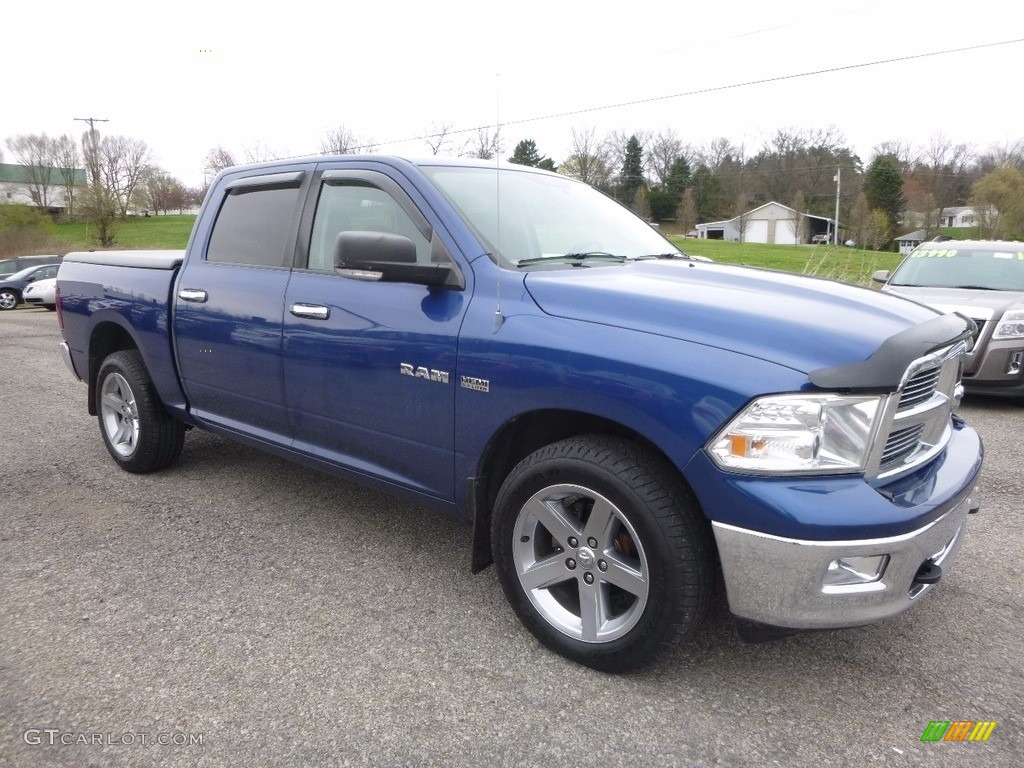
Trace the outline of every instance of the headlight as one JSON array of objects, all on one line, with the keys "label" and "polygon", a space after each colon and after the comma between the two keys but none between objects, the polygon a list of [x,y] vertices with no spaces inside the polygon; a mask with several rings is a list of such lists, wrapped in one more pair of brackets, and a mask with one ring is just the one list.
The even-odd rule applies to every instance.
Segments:
[{"label": "headlight", "polygon": [[882,398],[875,396],[846,396],[830,394],[770,396],[757,399],[741,411],[707,446],[714,461],[723,468],[759,473],[851,473],[864,471],[881,411]]},{"label": "headlight", "polygon": [[1012,310],[1005,313],[998,323],[993,335],[993,339],[1020,339],[1024,338],[1024,310]]}]

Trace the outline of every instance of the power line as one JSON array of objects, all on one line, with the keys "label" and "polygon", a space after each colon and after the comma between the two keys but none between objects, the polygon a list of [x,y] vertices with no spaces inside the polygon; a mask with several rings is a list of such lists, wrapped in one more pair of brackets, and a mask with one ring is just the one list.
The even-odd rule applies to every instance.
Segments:
[{"label": "power line", "polygon": [[[501,126],[518,125],[652,103],[669,100],[791,80],[896,63],[942,56],[1015,44],[1024,43],[1024,38],[1019,38],[964,47],[878,60],[771,77],[653,97],[538,116],[504,121]],[[422,135],[376,143],[375,146],[398,144],[412,141],[438,137],[439,133]],[[446,135],[460,134],[495,128],[495,125],[484,125],[474,127],[447,131]]]}]

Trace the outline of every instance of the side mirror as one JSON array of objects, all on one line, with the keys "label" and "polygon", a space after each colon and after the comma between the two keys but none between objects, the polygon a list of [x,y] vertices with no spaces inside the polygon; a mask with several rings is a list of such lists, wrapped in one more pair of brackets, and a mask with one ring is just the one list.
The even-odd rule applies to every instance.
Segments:
[{"label": "side mirror", "polygon": [[887,282],[890,276],[890,270],[877,270],[872,275],[872,280],[879,283],[883,283]]},{"label": "side mirror", "polygon": [[418,263],[415,244],[410,238],[396,234],[368,231],[346,231],[340,233],[336,239],[334,251],[334,267],[337,274],[354,279],[385,282],[403,282],[434,287],[443,287],[451,280],[452,266],[444,263]]}]

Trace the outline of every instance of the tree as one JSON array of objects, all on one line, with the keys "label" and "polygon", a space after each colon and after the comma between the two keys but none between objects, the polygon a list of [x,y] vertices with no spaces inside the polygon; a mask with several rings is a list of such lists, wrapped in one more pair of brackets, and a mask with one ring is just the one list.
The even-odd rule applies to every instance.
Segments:
[{"label": "tree", "polygon": [[95,225],[97,230],[96,239],[101,247],[108,248],[114,245],[118,218],[118,209],[116,200],[103,185],[89,184],[79,195],[78,214],[87,221]]},{"label": "tree", "polygon": [[502,141],[500,135],[500,128],[495,130],[492,135],[490,127],[482,127],[477,129],[475,137],[471,139],[467,147],[469,157],[484,160],[493,160],[502,150]]},{"label": "tree", "polygon": [[525,166],[545,168],[549,170],[554,170],[553,163],[550,158],[543,157],[537,149],[535,141],[531,139],[523,139],[516,146],[511,157],[508,158],[508,162]]},{"label": "tree", "polygon": [[684,233],[688,233],[693,230],[698,222],[698,214],[695,195],[693,189],[686,189],[683,194],[681,203],[677,210],[677,219]]},{"label": "tree", "polygon": [[142,140],[121,136],[105,136],[100,143],[100,156],[102,184],[107,193],[114,202],[122,218],[127,216],[129,208],[138,207],[142,202],[140,185],[150,166],[150,150]]},{"label": "tree", "polygon": [[234,156],[226,149],[222,146],[218,146],[208,151],[205,157],[203,166],[204,174],[212,178],[225,169],[237,165]]},{"label": "tree", "polygon": [[865,175],[863,190],[870,209],[880,211],[885,215],[888,228],[886,240],[891,240],[895,233],[893,228],[899,224],[902,211],[905,207],[905,199],[902,193],[903,181],[898,161],[890,155],[882,155],[875,158],[870,165]]},{"label": "tree", "polygon": [[257,141],[256,144],[249,146],[243,146],[243,156],[246,163],[259,163],[279,159],[280,154],[268,147],[263,142]]},{"label": "tree", "polygon": [[807,213],[806,200],[803,191],[797,190],[793,198],[791,206],[795,212],[794,231],[795,239],[797,243],[806,243],[808,240],[807,227],[807,217],[801,214]]},{"label": "tree", "polygon": [[467,145],[465,141],[457,149],[453,134],[453,124],[449,122],[444,122],[439,124],[431,123],[422,139],[431,150],[431,154],[435,156],[452,154],[461,155]]},{"label": "tree", "polygon": [[71,135],[65,134],[54,140],[54,161],[59,173],[60,182],[63,187],[67,214],[74,214],[74,197],[75,191],[78,186],[77,170],[82,161],[76,142]]},{"label": "tree", "polygon": [[166,214],[171,210],[183,210],[186,206],[186,200],[187,190],[181,182],[161,169],[153,167],[147,174],[145,181],[145,190],[149,207],[156,213],[162,212]]},{"label": "tree", "polygon": [[27,196],[31,198],[35,204],[45,208],[50,207],[51,188],[59,186],[61,179],[56,169],[56,153],[55,142],[44,133],[19,135],[8,139],[6,143],[17,163],[23,167],[24,178],[22,185]]},{"label": "tree", "polygon": [[351,129],[343,125],[339,126],[328,131],[321,141],[320,150],[323,154],[332,154],[339,155],[375,152],[376,146],[373,139],[360,137],[355,134]]},{"label": "tree", "polygon": [[631,210],[646,221],[650,221],[652,213],[648,199],[647,190],[642,183],[636,190],[632,201]]},{"label": "tree", "polygon": [[1012,165],[1005,165],[989,173],[975,183],[973,190],[972,202],[978,218],[982,236],[1000,239],[1024,239],[1024,172]]},{"label": "tree", "polygon": [[579,130],[571,128],[572,150],[570,156],[559,166],[559,172],[602,190],[606,190],[610,182],[611,172],[604,145],[596,140],[594,128],[584,128]]},{"label": "tree", "polygon": [[643,147],[635,133],[627,141],[621,167],[619,179],[619,198],[624,202],[633,203],[636,197],[637,192],[644,184],[644,174]]},{"label": "tree", "polygon": [[[667,187],[674,167],[681,159],[686,163],[687,175],[689,174],[689,164],[684,155],[684,145],[678,136],[670,127],[652,135],[645,146],[648,168],[655,185]],[[682,195],[681,187],[677,194]]]},{"label": "tree", "polygon": [[712,169],[705,165],[699,165],[693,175],[693,191],[698,220],[704,222],[720,220],[726,217],[730,211],[728,200],[723,185]]}]

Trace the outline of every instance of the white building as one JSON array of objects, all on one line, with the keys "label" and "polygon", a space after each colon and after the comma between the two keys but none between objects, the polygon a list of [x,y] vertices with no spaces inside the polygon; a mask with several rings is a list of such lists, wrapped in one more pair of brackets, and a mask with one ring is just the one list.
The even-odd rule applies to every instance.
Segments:
[{"label": "white building", "polygon": [[831,235],[835,225],[834,219],[799,212],[789,207],[776,202],[769,202],[729,220],[697,224],[698,237],[704,239],[717,239],[755,243],[792,244],[809,243],[814,235]]},{"label": "white building", "polygon": [[14,164],[0,163],[0,204],[11,204],[44,207],[51,213],[64,213],[67,208],[67,195],[65,179],[68,174],[74,186],[82,186],[86,185],[86,173],[84,169],[43,168],[45,175],[40,174],[46,181],[46,197],[45,206],[36,191],[39,187],[32,167]]}]

